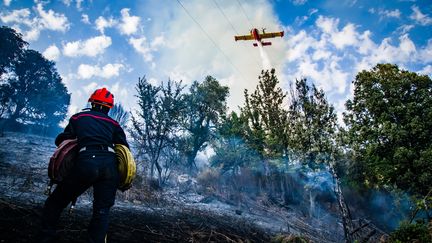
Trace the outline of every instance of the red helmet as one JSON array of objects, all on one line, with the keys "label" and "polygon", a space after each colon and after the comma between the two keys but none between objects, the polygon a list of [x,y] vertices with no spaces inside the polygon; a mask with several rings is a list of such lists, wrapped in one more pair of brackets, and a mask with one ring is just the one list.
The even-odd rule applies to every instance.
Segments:
[{"label": "red helmet", "polygon": [[101,88],[103,89],[97,89],[90,97],[88,101],[89,102],[105,106],[109,108],[112,108],[114,104],[114,95],[105,88]]}]

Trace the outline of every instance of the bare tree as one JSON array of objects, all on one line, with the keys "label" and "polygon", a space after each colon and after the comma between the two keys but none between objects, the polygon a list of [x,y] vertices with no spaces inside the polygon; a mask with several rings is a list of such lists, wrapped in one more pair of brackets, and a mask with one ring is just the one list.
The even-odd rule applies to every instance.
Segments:
[{"label": "bare tree", "polygon": [[151,84],[144,77],[139,79],[136,87],[139,109],[136,113],[136,115],[132,115],[132,125],[131,134],[134,140],[140,154],[144,159],[150,163],[150,175],[153,177],[156,168],[158,175],[159,183],[162,184],[163,180],[164,169],[161,163],[162,156],[165,149],[172,147],[178,131],[179,123],[179,118],[184,108],[181,82],[177,82],[169,80],[167,83],[163,83],[157,87]]},{"label": "bare tree", "polygon": [[114,107],[110,109],[109,116],[111,117],[119,123],[122,127],[126,127],[127,123],[130,118],[130,113],[124,109],[124,107],[119,103],[112,106]]}]

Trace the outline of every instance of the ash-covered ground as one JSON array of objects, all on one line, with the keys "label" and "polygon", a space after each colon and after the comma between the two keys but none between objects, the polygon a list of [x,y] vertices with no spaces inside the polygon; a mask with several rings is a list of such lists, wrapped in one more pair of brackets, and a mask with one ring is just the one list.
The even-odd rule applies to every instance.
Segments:
[{"label": "ash-covered ground", "polygon": [[[194,190],[183,193],[182,185],[178,185],[158,191],[152,191],[145,185],[140,185],[125,193],[118,192],[116,204],[112,209],[108,238],[110,242],[268,242],[272,241],[279,242],[301,236],[312,242],[344,242],[342,225],[336,213],[330,213],[324,210],[312,217],[298,206],[283,207],[246,199],[242,206],[235,205],[215,196],[201,195]],[[33,135],[7,132],[0,138],[0,226],[0,242],[33,242],[40,227],[39,219],[42,206],[45,199],[44,191],[48,182],[47,167],[49,158],[55,149],[53,138],[47,138]],[[60,242],[85,242],[86,227],[91,217],[91,189],[78,199],[76,207],[72,214],[64,212],[59,226]]]}]

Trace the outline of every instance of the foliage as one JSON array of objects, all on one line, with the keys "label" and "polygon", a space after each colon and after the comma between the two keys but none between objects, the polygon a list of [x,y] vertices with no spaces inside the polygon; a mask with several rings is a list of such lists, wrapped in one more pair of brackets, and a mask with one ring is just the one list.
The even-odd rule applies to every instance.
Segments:
[{"label": "foliage", "polygon": [[396,65],[386,64],[379,64],[370,71],[363,71],[358,74],[353,82],[354,86],[354,98],[346,102],[347,111],[344,115],[344,120],[347,126],[347,136],[353,156],[354,162],[352,166],[351,177],[370,186],[394,185],[399,188],[417,194],[424,195],[431,189],[432,181],[432,141],[429,136],[432,132],[432,80],[427,76],[422,76],[415,73],[399,69]]},{"label": "foliage", "polygon": [[195,158],[198,152],[204,149],[208,143],[214,136],[215,128],[220,121],[220,117],[226,113],[226,101],[229,91],[228,87],[220,85],[216,79],[208,75],[202,83],[194,82],[193,83],[190,88],[190,93],[185,95],[185,110],[183,115],[181,124],[184,135],[182,138],[179,148],[186,155],[187,161],[190,171],[195,167]]},{"label": "foliage", "polygon": [[4,26],[0,27],[0,44],[1,42],[0,49],[0,77],[5,73],[7,69],[12,67],[13,65],[22,54],[24,50],[28,43],[23,40],[21,34],[16,32],[14,29]]},{"label": "foliage", "polygon": [[179,127],[179,118],[183,112],[184,108],[183,97],[181,93],[183,89],[181,83],[170,80],[166,83],[156,87],[151,84],[144,77],[139,79],[136,87],[139,109],[136,114],[136,116],[132,115],[132,125],[131,134],[139,150],[141,156],[144,156],[145,160],[150,161],[150,173],[152,177],[156,166],[158,174],[159,183],[161,183],[167,178],[163,178],[163,168],[160,161],[164,150],[168,148],[173,148],[175,140]]},{"label": "foliage", "polygon": [[127,123],[128,122],[130,117],[130,113],[125,110],[123,106],[119,103],[117,103],[111,108],[109,112],[109,116],[110,116],[119,123],[122,127],[126,127]]},{"label": "foliage", "polygon": [[336,151],[335,141],[337,129],[338,129],[336,115],[333,106],[329,104],[325,97],[323,90],[318,90],[314,84],[310,87],[305,79],[296,80],[295,86],[295,90],[291,89],[291,103],[289,107],[289,137],[288,135],[289,146],[299,160],[307,164],[312,168],[318,163],[323,162],[329,162],[330,158]]},{"label": "foliage", "polygon": [[260,164],[259,154],[252,149],[240,139],[232,137],[230,138],[222,139],[218,140],[214,147],[215,155],[212,156],[210,163],[212,167],[218,167],[221,171],[221,173],[230,172],[237,175],[241,167],[253,168],[257,168]]},{"label": "foliage", "polygon": [[280,157],[286,154],[285,148],[286,150],[288,143],[286,125],[288,117],[286,111],[283,107],[286,95],[278,85],[279,82],[275,74],[275,69],[263,71],[259,77],[259,83],[253,93],[249,94],[247,90],[245,90],[245,106],[241,108],[241,116],[245,118],[246,124],[244,133],[244,137],[247,143],[264,157],[269,158]]},{"label": "foliage", "polygon": [[411,224],[407,222],[402,222],[399,228],[390,234],[390,237],[389,242],[395,243],[416,242],[432,242],[432,227],[428,229],[428,225],[423,223],[417,223]]},{"label": "foliage", "polygon": [[213,146],[215,154],[210,161],[210,166],[217,167],[221,170],[221,173],[232,172],[236,175],[240,167],[256,168],[260,163],[260,155],[246,144],[242,138],[244,134],[244,130],[246,125],[243,117],[239,117],[236,112],[232,112],[227,116],[223,116],[221,122],[218,127],[218,139],[213,142]]},{"label": "foliage", "polygon": [[231,113],[223,115],[221,118],[221,122],[218,125],[218,135],[222,138],[239,137],[237,138],[244,137],[244,132],[246,128],[247,124],[244,116],[239,116],[236,112],[232,111]]},{"label": "foliage", "polygon": [[37,124],[51,127],[55,127],[65,118],[70,100],[70,96],[57,71],[54,63],[45,59],[39,52],[32,50],[25,50],[14,65],[14,73],[10,76],[6,82],[0,85],[0,93],[3,95],[2,100],[5,100],[6,112],[4,112],[12,122],[18,122],[24,124]]}]

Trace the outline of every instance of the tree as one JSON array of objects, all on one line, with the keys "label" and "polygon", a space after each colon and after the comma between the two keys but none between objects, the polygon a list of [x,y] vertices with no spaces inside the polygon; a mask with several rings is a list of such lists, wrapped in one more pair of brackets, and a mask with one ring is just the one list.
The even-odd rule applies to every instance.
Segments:
[{"label": "tree", "polygon": [[24,50],[28,43],[23,40],[22,35],[16,32],[15,30],[5,26],[1,26],[0,29],[0,44],[1,42],[0,49],[0,78],[6,71],[6,69],[12,67],[15,62],[22,54]]},{"label": "tree", "polygon": [[152,86],[144,77],[139,79],[136,87],[139,109],[136,116],[132,115],[132,125],[131,134],[138,147],[140,154],[144,156],[145,160],[150,162],[150,175],[153,177],[155,169],[157,169],[159,182],[161,185],[166,178],[163,178],[163,168],[160,161],[164,150],[168,148],[173,148],[179,128],[179,116],[183,113],[184,107],[182,93],[183,88],[180,82],[175,82],[170,80],[165,84],[158,86]]},{"label": "tree", "polygon": [[306,163],[312,168],[318,164],[324,162],[329,162],[330,157],[335,153],[335,149],[336,133],[338,128],[337,123],[337,118],[333,106],[329,104],[325,97],[323,90],[318,90],[313,83],[311,87],[307,84],[306,79],[296,80],[295,86],[295,90],[291,90],[291,103],[289,107],[289,148],[295,153],[297,158],[304,163]]},{"label": "tree", "polygon": [[263,71],[259,77],[259,83],[257,86],[255,91],[250,96],[247,90],[245,90],[245,106],[241,110],[241,116],[243,116],[246,122],[245,139],[248,144],[265,158],[277,158],[286,155],[286,150],[288,146],[287,132],[286,127],[288,117],[287,116],[287,112],[283,107],[286,95],[278,85],[279,81],[275,75],[275,69]]},{"label": "tree", "polygon": [[241,167],[247,167],[253,169],[258,166],[260,157],[258,153],[252,149],[244,142],[242,137],[245,126],[244,118],[238,116],[236,112],[232,112],[227,116],[222,116],[222,121],[218,127],[218,138],[213,143],[215,154],[211,159],[211,166],[220,168],[222,174],[226,172],[231,172],[236,175],[237,175]]},{"label": "tree", "polygon": [[[5,82],[7,78],[2,75],[6,73],[10,72],[18,58],[23,54],[24,48],[29,44],[22,40],[22,35],[16,32],[15,30],[5,26],[1,26],[0,29],[0,81],[1,81]],[[7,116],[8,108],[10,105],[10,96],[12,91],[6,87],[0,82],[0,118],[3,118]]]},{"label": "tree", "polygon": [[111,108],[109,112],[109,116],[110,116],[119,123],[122,127],[126,127],[127,123],[128,122],[130,117],[130,113],[125,110],[123,106],[119,103],[117,103]]},{"label": "tree", "polygon": [[373,186],[393,186],[416,194],[425,195],[432,189],[432,142],[431,138],[432,130],[432,81],[428,76],[424,76],[411,72],[399,69],[397,65],[387,64],[379,64],[369,71],[363,71],[358,74],[353,82],[354,86],[354,98],[346,102],[347,111],[344,115],[344,120],[347,126],[349,140],[353,153],[354,167],[362,169],[357,173],[350,176],[361,181],[366,185]]},{"label": "tree", "polygon": [[186,109],[182,121],[182,128],[185,133],[181,142],[180,149],[186,156],[187,162],[190,172],[194,168],[196,168],[195,160],[197,153],[205,148],[208,142],[214,135],[216,126],[219,122],[221,116],[225,114],[226,110],[226,100],[230,90],[225,86],[221,86],[217,80],[211,76],[207,76],[203,83],[193,82],[190,88],[190,93],[185,95]]},{"label": "tree", "polygon": [[41,125],[47,127],[55,127],[65,118],[70,100],[70,96],[57,71],[54,63],[45,59],[39,52],[32,50],[25,50],[14,65],[14,72],[10,76],[6,82],[0,85],[1,94],[6,95],[1,98],[7,106],[8,119],[14,124],[18,123],[25,124],[32,124]]}]

